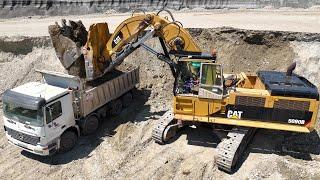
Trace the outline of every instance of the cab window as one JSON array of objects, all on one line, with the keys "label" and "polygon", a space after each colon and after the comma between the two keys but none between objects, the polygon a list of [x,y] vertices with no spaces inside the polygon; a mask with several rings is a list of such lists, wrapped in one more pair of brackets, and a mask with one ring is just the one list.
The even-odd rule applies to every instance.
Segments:
[{"label": "cab window", "polygon": [[46,108],[46,123],[50,123],[51,122],[60,116],[61,116],[62,112],[61,102],[59,101],[56,102],[47,107]]},{"label": "cab window", "polygon": [[222,84],[222,76],[221,67],[220,65],[212,64],[202,64],[201,76],[201,80],[200,84],[201,88],[208,89],[206,90],[212,91],[212,87],[218,86],[219,88]]}]

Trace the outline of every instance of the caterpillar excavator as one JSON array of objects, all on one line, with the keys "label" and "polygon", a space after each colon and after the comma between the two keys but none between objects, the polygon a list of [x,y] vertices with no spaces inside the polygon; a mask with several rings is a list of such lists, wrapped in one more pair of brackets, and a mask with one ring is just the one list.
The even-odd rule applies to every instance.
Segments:
[{"label": "caterpillar excavator", "polygon": [[[90,26],[87,32],[81,21],[75,22],[71,21],[66,26],[66,21],[62,20],[62,26],[56,24],[49,27],[49,32],[58,57],[63,65],[71,74],[76,75],[89,81],[94,81],[102,77],[106,76],[128,56],[137,49],[141,47],[157,56],[159,60],[166,62],[170,67],[175,80],[173,90],[173,110],[166,112],[159,120],[152,132],[152,137],[158,144],[164,144],[176,135],[179,129],[197,122],[219,125],[228,129],[228,134],[218,145],[217,165],[219,169],[230,173],[234,171],[238,161],[258,128],[308,133],[313,131],[317,120],[317,114],[319,106],[319,95],[316,86],[303,77],[293,73],[295,64],[289,67],[287,72],[267,71],[259,71],[255,73],[246,73],[232,74],[224,73],[222,65],[216,62],[216,52],[204,53],[194,41],[191,35],[183,27],[181,23],[175,20],[171,13],[167,11],[171,18],[160,16],[161,11],[155,14],[134,14],[119,25],[112,34],[108,31],[108,23],[97,23]],[[158,38],[163,51],[158,52],[145,44],[147,40],[152,38]]]}]

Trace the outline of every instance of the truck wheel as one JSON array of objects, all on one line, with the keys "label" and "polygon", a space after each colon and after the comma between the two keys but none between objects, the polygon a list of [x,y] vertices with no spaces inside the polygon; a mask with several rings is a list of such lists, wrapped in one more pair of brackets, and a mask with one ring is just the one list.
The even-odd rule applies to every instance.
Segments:
[{"label": "truck wheel", "polygon": [[110,114],[113,116],[119,115],[121,113],[122,109],[122,103],[120,99],[118,99],[114,101],[111,105]]},{"label": "truck wheel", "polygon": [[60,138],[60,147],[59,152],[62,153],[70,151],[76,144],[78,137],[73,131],[67,131],[63,133]]},{"label": "truck wheel", "polygon": [[128,107],[132,101],[133,97],[131,92],[126,93],[125,95],[123,95],[121,99],[123,107]]},{"label": "truck wheel", "polygon": [[99,125],[99,120],[96,116],[92,115],[90,116],[88,116],[85,120],[85,122],[83,128],[83,133],[84,135],[88,135],[93,133],[98,129]]}]

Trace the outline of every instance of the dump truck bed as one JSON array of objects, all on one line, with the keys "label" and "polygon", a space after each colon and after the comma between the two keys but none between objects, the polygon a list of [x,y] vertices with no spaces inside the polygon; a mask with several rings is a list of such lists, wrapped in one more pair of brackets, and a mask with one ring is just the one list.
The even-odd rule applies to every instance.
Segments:
[{"label": "dump truck bed", "polygon": [[97,86],[90,88],[84,91],[81,95],[81,104],[82,110],[81,114],[83,117],[87,115],[93,111],[107,103],[118,98],[135,87],[139,82],[139,69],[137,68],[119,75],[113,79],[110,80]]},{"label": "dump truck bed", "polygon": [[73,91],[73,100],[75,116],[79,118],[81,117],[85,117],[92,112],[96,110],[109,102],[114,100],[120,97],[127,92],[133,89],[137,85],[139,84],[139,68],[134,68],[131,70],[118,72],[110,78],[103,79],[99,82],[91,83],[86,82],[75,76],[57,72],[45,71],[38,71],[42,73],[44,80],[47,84],[64,88],[67,88]]}]

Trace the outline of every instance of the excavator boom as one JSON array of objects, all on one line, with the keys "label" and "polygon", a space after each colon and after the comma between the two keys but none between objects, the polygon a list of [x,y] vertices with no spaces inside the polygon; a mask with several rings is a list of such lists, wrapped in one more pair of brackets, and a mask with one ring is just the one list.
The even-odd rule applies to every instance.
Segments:
[{"label": "excavator boom", "polygon": [[[208,53],[204,53],[194,41],[190,34],[182,27],[181,23],[175,20],[169,11],[172,21],[169,21],[167,17],[159,16],[161,11],[156,14],[141,14],[135,15],[123,21],[116,29],[112,35],[109,31],[107,23],[97,23],[90,26],[89,31],[86,31],[81,21],[77,22],[69,21],[69,26],[66,25],[65,20],[62,21],[62,27],[57,24],[49,26],[49,33],[58,57],[64,67],[68,70],[70,74],[77,75],[88,80],[93,80],[102,76],[108,72],[112,71],[115,67],[121,64],[124,59],[148,40],[155,37],[159,38],[164,53],[159,53],[156,55],[161,56],[163,61],[166,56],[166,62],[172,61],[169,56],[171,54],[177,57],[201,58],[214,60],[215,56]],[[145,49],[150,50],[144,45]]]}]

